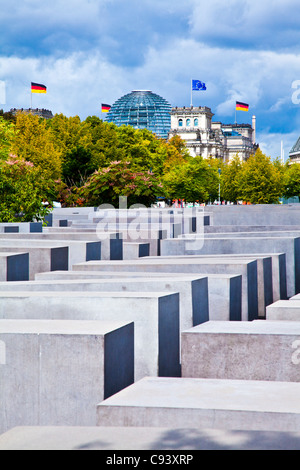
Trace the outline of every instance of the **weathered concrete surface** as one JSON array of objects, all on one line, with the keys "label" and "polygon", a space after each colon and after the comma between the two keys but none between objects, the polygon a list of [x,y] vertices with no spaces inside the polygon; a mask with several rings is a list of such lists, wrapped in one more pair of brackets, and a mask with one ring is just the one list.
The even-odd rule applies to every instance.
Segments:
[{"label": "weathered concrete surface", "polygon": [[265,318],[266,312],[266,306],[271,304],[276,300],[280,300],[281,293],[286,296],[286,272],[285,255],[282,257],[269,256],[260,254],[246,255],[237,254],[235,255],[181,255],[175,257],[169,256],[161,256],[160,260],[168,260],[172,259],[176,260],[181,259],[190,259],[194,260],[196,259],[205,260],[209,259],[216,260],[224,259],[229,263],[231,259],[250,260],[255,260],[257,263],[257,278],[258,300],[258,314],[259,318]]},{"label": "weathered concrete surface", "polygon": [[72,266],[74,271],[96,271],[135,272],[161,272],[168,273],[173,272],[195,274],[235,274],[242,275],[242,320],[245,321],[257,319],[259,314],[258,309],[258,296],[257,273],[257,261],[248,259],[238,259],[226,260],[221,257],[218,259],[203,259],[190,257],[189,259],[180,258],[164,259],[158,258],[148,259],[140,259],[136,261],[125,260],[120,263],[116,262],[98,262],[80,263]]},{"label": "weathered concrete surface", "polygon": [[5,357],[0,366],[0,433],[19,425],[96,425],[95,405],[100,401],[134,382],[134,324],[87,321],[27,320],[0,320],[0,343],[5,345]]},{"label": "weathered concrete surface", "polygon": [[162,240],[161,245],[161,252],[162,256],[193,255],[230,254],[248,254],[282,253],[286,253],[286,260],[287,294],[288,298],[300,292],[300,237],[248,237],[226,238],[208,238],[204,239],[195,237],[187,239],[166,240]]},{"label": "weathered concrete surface", "polygon": [[34,280],[36,274],[49,271],[62,270],[68,270],[69,264],[69,249],[67,246],[51,247],[38,247],[34,246],[34,242],[25,244],[20,248],[16,242],[14,245],[1,247],[1,240],[0,243],[0,249],[2,253],[18,253],[26,252],[29,256],[29,280]]},{"label": "weathered concrete surface", "polygon": [[[180,255],[176,256],[176,260],[179,257],[183,257],[187,259],[191,257],[195,258],[198,257],[205,259],[206,258],[218,258],[221,256],[225,258],[243,258],[262,259],[272,257],[272,276],[273,298],[272,302],[279,300],[287,300],[287,290],[286,267],[286,257],[285,253],[263,253],[242,254],[236,253],[238,254],[232,254],[216,255],[212,254],[208,255]],[[264,284],[264,280],[262,277],[261,281],[258,277],[258,282],[261,286]],[[269,276],[269,272],[264,268],[264,277]],[[271,298],[265,300],[265,306],[269,304]],[[168,256],[161,256],[160,259],[171,258]],[[258,272],[258,276],[260,276],[261,270]]]},{"label": "weathered concrete surface", "polygon": [[[240,321],[242,318],[242,275],[211,274],[205,275],[208,281],[209,320],[215,320]],[[49,272],[36,275],[36,281],[62,281],[71,280],[75,282],[81,280],[121,279],[139,278],[143,279],[147,278],[160,280],[160,285],[163,286],[165,282],[169,286],[169,280],[180,279],[190,280],[204,278],[200,275],[196,276],[182,273],[140,272],[128,272],[90,271],[77,271]],[[5,290],[5,285],[0,284],[0,289]],[[205,312],[204,306],[201,301],[202,312]],[[180,303],[183,303],[182,296],[180,296]],[[18,283],[17,288],[22,285]]]},{"label": "weathered concrete surface", "polygon": [[[0,450],[101,450],[105,451],[140,450],[172,450],[176,451],[199,450],[275,450],[300,450],[300,432],[252,431],[236,431],[220,429],[196,429],[140,427],[73,427],[69,426],[51,427],[17,427],[0,436]],[[182,459],[181,464],[195,464],[195,457],[190,460],[184,460],[187,456],[185,451],[182,456],[174,455]],[[159,464],[159,457],[154,453],[153,458],[153,464]],[[129,464],[133,462],[133,457],[127,456]],[[121,454],[116,455],[120,457],[125,457]]]},{"label": "weathered concrete surface", "polygon": [[[95,233],[94,231],[85,233],[74,231],[70,233],[65,228],[61,228],[60,233],[56,227],[53,232],[49,233],[48,232],[38,233],[23,233],[25,234],[14,233],[4,234],[0,233],[0,246],[5,246],[4,241],[9,240],[8,243],[12,243],[19,244],[31,240],[35,246],[41,246],[40,242],[45,241],[55,243],[56,245],[69,246],[68,242],[72,243],[75,248],[75,254],[80,250],[80,246],[79,242],[87,244],[85,246],[96,244],[96,247],[101,245],[101,259],[106,260],[122,260],[122,247],[123,245],[122,234],[115,232],[99,232]],[[87,250],[85,248],[84,254]],[[99,253],[97,259],[99,259]]]},{"label": "weathered concrete surface", "polygon": [[[73,264],[90,260],[101,260],[101,241],[80,241],[66,240],[62,241],[56,240],[43,240],[31,239],[30,243],[26,240],[20,239],[16,242],[11,239],[3,239],[0,240],[0,251],[6,247],[10,248],[15,245],[25,251],[29,248],[59,248],[63,249],[68,248],[68,264],[65,269],[71,269]],[[61,264],[57,261],[58,269]]]},{"label": "weathered concrete surface", "polygon": [[300,353],[300,322],[287,322],[256,321],[252,322],[209,322],[191,329],[182,333],[181,340],[182,376],[194,378],[211,378],[222,379],[294,382],[300,382],[300,366],[297,358]]},{"label": "weathered concrete surface", "polygon": [[21,291],[32,292],[37,291],[66,292],[70,291],[81,292],[148,292],[178,292],[180,295],[180,331],[187,329],[209,320],[209,305],[208,282],[207,277],[191,276],[185,277],[181,277],[165,280],[161,278],[153,278],[149,277],[141,278],[92,279],[48,281],[16,282],[11,286],[4,282],[0,284],[0,292],[4,291]]},{"label": "weathered concrete surface", "polygon": [[276,302],[271,305],[267,307],[266,315],[266,319],[276,321],[280,320],[281,321],[300,321],[300,300],[294,300],[283,300]]},{"label": "weathered concrete surface", "polygon": [[180,327],[179,294],[175,293],[147,292],[149,293],[123,292],[31,292],[0,292],[0,318],[8,319],[86,320],[135,322],[135,381],[147,375],[178,376],[180,372]]},{"label": "weathered concrete surface", "polygon": [[205,379],[175,378],[157,378],[149,377],[141,380],[97,405],[97,425],[102,426],[136,426],[156,427],[213,428],[231,430],[300,432],[300,403],[299,399],[300,383],[290,382],[274,382],[262,381]]}]

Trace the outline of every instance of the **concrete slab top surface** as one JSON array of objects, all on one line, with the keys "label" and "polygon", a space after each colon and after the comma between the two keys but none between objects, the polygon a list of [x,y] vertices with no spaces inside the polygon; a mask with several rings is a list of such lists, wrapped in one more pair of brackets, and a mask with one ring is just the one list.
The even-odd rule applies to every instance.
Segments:
[{"label": "concrete slab top surface", "polygon": [[277,308],[292,309],[296,310],[299,309],[299,314],[300,312],[300,297],[298,301],[298,299],[294,298],[296,296],[292,297],[288,300],[279,300],[275,302],[267,307],[268,309]]},{"label": "concrete slab top surface", "polygon": [[197,429],[133,427],[78,427],[65,426],[53,427],[33,426],[31,427],[17,427],[10,430],[0,436],[0,450],[128,450],[240,450],[300,450],[300,433],[255,431],[235,431],[220,429]]},{"label": "concrete slab top surface", "polygon": [[243,380],[202,379],[194,378],[174,378],[146,377],[100,403],[97,407],[144,407],[180,409],[232,410],[263,412],[286,413],[300,414],[300,383],[292,382],[253,381]]},{"label": "concrete slab top surface", "polygon": [[119,292],[111,291],[107,292],[89,291],[85,292],[71,291],[61,291],[63,292],[55,291],[16,291],[18,292],[10,291],[4,291],[0,293],[0,298],[17,298],[40,297],[52,297],[62,300],[68,298],[74,299],[75,298],[85,298],[89,299],[94,298],[131,298],[136,299],[141,298],[148,299],[152,299],[169,296],[169,295],[176,294],[176,292],[140,292]]},{"label": "concrete slab top surface", "polygon": [[112,331],[125,326],[130,322],[104,321],[98,321],[90,320],[86,321],[76,320],[29,320],[31,319],[22,320],[0,319],[0,334],[52,334],[75,335],[104,335]]},{"label": "concrete slab top surface", "polygon": [[143,258],[136,260],[109,261],[100,260],[98,261],[91,261],[79,263],[75,263],[77,267],[82,265],[89,266],[99,266],[101,269],[101,266],[138,266],[157,265],[161,266],[170,265],[194,265],[209,264],[213,265],[218,264],[228,264],[229,262],[234,265],[246,265],[252,262],[252,261],[256,261],[253,256],[253,260],[247,258],[243,259],[239,259],[234,258],[227,260],[220,255],[220,257],[215,259],[197,258],[182,258],[176,257],[168,259],[166,257],[165,259],[160,257],[148,259],[148,257]]},{"label": "concrete slab top surface", "polygon": [[294,321],[274,321],[256,320],[251,322],[217,321],[210,321],[194,327],[182,333],[189,334],[233,334],[262,335],[286,335],[293,336],[300,335],[300,322]]},{"label": "concrete slab top surface", "polygon": [[[52,272],[38,273],[35,275],[36,280],[44,280],[48,283],[45,279],[57,280],[62,280],[67,279],[76,281],[77,279],[81,281],[83,277],[88,281],[94,279],[103,279],[111,277],[122,280],[125,278],[140,278],[140,277],[153,279],[158,278],[158,279],[165,278],[165,280],[172,278],[186,280],[194,280],[206,278],[218,278],[229,279],[240,276],[237,274],[202,274],[204,275],[193,273],[177,273],[169,272],[171,273],[159,272],[121,272],[99,271],[50,271]],[[27,282],[34,282],[36,281],[25,281]],[[0,285],[5,284],[3,281]]]},{"label": "concrete slab top surface", "polygon": [[[44,286],[47,288],[53,285],[69,286],[81,284],[110,284],[114,283],[119,284],[123,283],[134,284],[134,283],[143,284],[159,282],[163,288],[164,287],[163,282],[190,282],[205,279],[209,276],[203,275],[187,275],[186,277],[183,275],[176,276],[165,279],[161,276],[142,276],[142,278],[133,276],[123,277],[118,272],[118,277],[114,277],[114,279],[100,278],[93,279],[74,279],[44,280],[22,281],[14,281],[13,285],[9,286],[13,289],[25,287],[25,289],[37,286]],[[3,281],[0,284],[0,288],[7,288],[7,282]]]}]

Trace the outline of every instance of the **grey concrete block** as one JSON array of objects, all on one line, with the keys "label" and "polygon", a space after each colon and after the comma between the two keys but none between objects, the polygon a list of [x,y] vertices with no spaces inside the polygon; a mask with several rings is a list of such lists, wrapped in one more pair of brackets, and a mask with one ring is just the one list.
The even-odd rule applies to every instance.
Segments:
[{"label": "grey concrete block", "polygon": [[286,253],[286,258],[287,295],[289,297],[296,294],[298,289],[300,289],[300,237],[258,237],[224,238],[198,239],[194,236],[193,238],[172,240],[162,240],[161,247],[161,252],[162,256],[193,255],[230,254],[248,254]]},{"label": "grey concrete block", "polygon": [[80,263],[72,266],[74,271],[95,271],[136,272],[152,272],[202,274],[231,274],[242,275],[242,320],[247,321],[257,319],[259,314],[258,309],[257,260],[251,260],[233,259],[227,261],[221,257],[218,259],[202,259],[192,257],[188,259],[180,258],[162,259],[159,257],[150,259],[126,260],[121,263],[115,262],[100,262]]},{"label": "grey concrete block", "polygon": [[[32,238],[33,239],[28,240],[20,238],[16,240],[9,238],[2,238],[0,241],[0,249],[10,248],[15,246],[19,249],[24,249],[25,251],[31,247],[36,248],[51,248],[51,270],[71,269],[73,264],[89,260],[101,260],[101,241],[75,241],[66,239],[61,241],[59,240],[48,240]],[[68,251],[68,263],[66,263],[66,248]]]},{"label": "grey concrete block", "polygon": [[280,320],[283,321],[300,321],[300,300],[282,300],[278,301],[267,307],[266,314],[266,319],[276,321]]},{"label": "grey concrete block", "polygon": [[7,319],[85,320],[135,322],[135,380],[147,375],[178,376],[180,372],[180,326],[179,293],[171,293],[149,292],[144,293],[128,292],[78,292],[72,291],[58,292],[21,292],[0,292],[0,318]]},{"label": "grey concrete block", "polygon": [[182,333],[181,340],[182,377],[205,378],[291,382],[300,382],[300,367],[297,359],[300,349],[300,322],[287,322],[256,321],[252,322],[209,322],[191,329]]},{"label": "grey concrete block", "polygon": [[134,324],[87,321],[27,320],[0,320],[0,340],[6,347],[6,361],[0,367],[0,432],[4,432],[13,427],[27,425],[96,425],[96,406],[98,402],[108,397],[133,383],[134,367]]},{"label": "grey concrete block", "polygon": [[1,240],[0,242],[0,249],[2,253],[22,252],[27,251],[29,258],[29,279],[34,280],[37,273],[60,270],[68,270],[69,264],[69,248],[64,246],[58,247],[35,247],[33,242],[22,243],[23,247],[19,247],[17,243],[10,246],[1,246]]},{"label": "grey concrete block", "polygon": [[143,257],[148,257],[150,254],[150,243],[130,242],[123,242],[123,258],[124,260],[129,259],[137,259]]},{"label": "grey concrete block", "polygon": [[[208,279],[208,286],[209,320],[226,320],[237,321],[242,319],[242,276],[240,275],[209,274],[204,276]],[[43,281],[84,280],[111,279],[119,279],[121,275],[122,279],[137,278],[145,279],[146,278],[164,280],[169,285],[169,280],[180,278],[187,280],[191,280],[201,277],[201,275],[192,277],[188,274],[180,273],[146,272],[128,272],[90,271],[69,271],[67,272],[49,272],[36,275],[36,281]],[[206,318],[204,306],[201,301],[201,319]],[[182,295],[180,295],[180,301],[182,304]],[[202,323],[202,320],[197,322]],[[5,285],[3,287],[5,291]]]},{"label": "grey concrete block", "polygon": [[[36,247],[42,241],[47,242],[45,241],[65,246],[66,245],[70,246],[73,245],[72,252],[72,263],[74,258],[76,261],[76,251],[77,253],[77,259],[80,254],[80,257],[85,256],[84,260],[91,257],[88,255],[89,249],[95,250],[95,244],[101,244],[101,259],[106,260],[122,260],[122,244],[123,246],[122,234],[115,232],[90,232],[86,233],[76,232],[72,233],[66,232],[67,228],[61,228],[60,232],[56,227],[53,232],[34,233],[28,233],[20,234],[16,233],[10,234],[4,234],[0,233],[0,246],[4,244],[1,242],[10,239],[10,242],[17,243],[29,240],[33,241]],[[99,246],[96,251],[97,255],[97,259],[99,259]],[[79,241],[83,244],[81,249]]]},{"label": "grey concrete block", "polygon": [[[178,292],[180,295],[180,327],[181,331],[192,327],[209,320],[209,302],[208,281],[208,277],[192,276],[171,277],[167,279],[154,277],[143,277],[139,278],[129,277],[116,277],[109,279],[105,278],[93,279],[53,280],[18,282],[14,282],[13,285],[9,285],[5,282],[0,283],[0,292],[16,291],[31,292],[39,291],[60,292],[139,292]],[[223,296],[222,301],[226,301],[226,294],[222,291]],[[213,276],[213,285],[219,284]],[[236,284],[232,287],[236,289]],[[228,282],[228,276],[225,281]]]},{"label": "grey concrete block", "polygon": [[[203,260],[207,259],[218,260],[222,258],[228,262],[232,259],[253,260],[257,261],[257,276],[258,298],[258,314],[259,318],[265,318],[266,312],[266,306],[271,304],[276,300],[280,299],[281,292],[284,293],[286,299],[286,274],[285,255],[259,255],[244,255],[237,254],[233,255],[180,255],[172,258],[175,259],[198,259]],[[172,256],[161,256],[160,259],[170,260]]]},{"label": "grey concrete block", "polygon": [[174,378],[150,378],[145,378],[97,405],[97,425],[102,426],[180,427],[185,428],[195,427],[234,430],[242,430],[300,432],[300,403],[298,398],[300,391],[300,383],[294,382],[284,382],[212,379]]}]

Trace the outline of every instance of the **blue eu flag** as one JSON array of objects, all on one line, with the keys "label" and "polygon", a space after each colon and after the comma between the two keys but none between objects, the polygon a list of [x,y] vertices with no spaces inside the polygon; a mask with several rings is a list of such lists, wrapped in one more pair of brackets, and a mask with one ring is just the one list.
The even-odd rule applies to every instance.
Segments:
[{"label": "blue eu flag", "polygon": [[195,91],[202,90],[206,90],[206,86],[205,83],[204,83],[199,80],[192,80],[192,90]]}]

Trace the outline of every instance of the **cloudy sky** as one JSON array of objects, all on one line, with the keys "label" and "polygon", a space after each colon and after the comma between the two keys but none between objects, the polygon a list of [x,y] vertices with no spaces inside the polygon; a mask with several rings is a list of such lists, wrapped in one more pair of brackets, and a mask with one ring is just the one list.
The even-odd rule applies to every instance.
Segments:
[{"label": "cloudy sky", "polygon": [[[136,89],[148,89],[164,97],[173,106],[189,106],[191,102],[191,78],[206,82],[207,91],[193,92],[193,105],[209,106],[215,115],[213,120],[231,124],[235,119],[235,100],[250,104],[250,112],[237,112],[237,122],[251,123],[252,115],[257,116],[257,140],[264,151],[273,158],[280,156],[282,140],[286,157],[300,134],[300,7],[299,0],[208,0],[54,0],[50,2],[38,0],[0,0],[0,81],[5,82],[5,96],[0,85],[0,108],[26,107],[41,107],[70,116],[78,115],[83,119],[90,115],[101,116],[101,103],[113,104],[118,98]],[[31,95],[30,86],[31,81],[47,85],[47,95]]]}]

